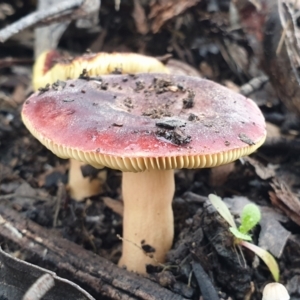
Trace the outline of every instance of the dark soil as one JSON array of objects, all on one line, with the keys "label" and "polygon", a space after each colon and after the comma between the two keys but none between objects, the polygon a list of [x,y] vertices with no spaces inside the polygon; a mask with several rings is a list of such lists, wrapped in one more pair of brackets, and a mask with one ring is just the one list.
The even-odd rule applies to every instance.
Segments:
[{"label": "dark soil", "polygon": [[[253,243],[264,246],[274,255],[280,267],[280,281],[288,288],[292,299],[300,299],[299,281],[300,277],[300,205],[299,201],[300,163],[299,117],[292,117],[278,97],[269,82],[253,90],[249,97],[254,99],[265,115],[268,125],[268,140],[254,155],[221,168],[198,170],[179,170],[175,172],[176,192],[173,204],[175,219],[175,240],[164,267],[148,267],[149,276],[153,282],[166,288],[185,299],[214,299],[214,294],[205,294],[208,286],[212,285],[220,299],[261,299],[261,292],[266,283],[274,280],[264,263],[247,250],[234,248],[233,239],[226,222],[209,204],[207,195],[213,192],[226,199],[239,222],[237,213],[247,200],[258,204],[263,212],[262,223],[253,230]],[[122,206],[120,190],[121,173],[110,169],[98,170],[88,167],[84,168],[85,176],[93,177],[107,173],[102,193],[79,203],[71,199],[66,185],[68,176],[68,161],[56,157],[31,136],[23,124],[20,115],[21,107],[31,92],[31,72],[34,43],[31,39],[27,44],[18,36],[1,45],[0,62],[0,202],[6,207],[15,211],[23,217],[36,223],[114,263],[118,262],[121,252],[121,242],[117,235],[122,235]],[[60,41],[59,48],[81,54],[89,47],[94,51],[122,51],[137,52],[155,56],[168,54],[198,70],[202,76],[218,82],[238,91],[242,85],[262,74],[259,64],[253,60],[254,53],[243,29],[230,31],[229,16],[229,1],[199,1],[178,16],[173,16],[163,24],[157,33],[149,28],[160,20],[153,18],[148,20],[149,31],[142,35],[138,30],[140,21],[132,16],[133,2],[123,0],[119,11],[115,11],[113,1],[102,1],[100,16],[101,31],[92,31],[76,28],[74,24],[70,25]],[[189,143],[190,137],[185,135],[184,128],[173,119],[166,107],[158,107],[143,114],[157,120],[157,135],[179,145]],[[35,1],[3,1],[13,7],[13,13],[0,20],[0,27],[10,24],[35,9]],[[0,243],[5,251],[32,262],[21,248],[2,235],[0,223]],[[155,91],[161,94],[173,84],[168,82],[155,82]],[[194,93],[190,90],[182,105],[184,110],[193,106]],[[151,7],[147,1],[139,1],[147,15]],[[208,276],[201,287],[198,282],[198,277],[205,272]],[[127,98],[123,103],[128,109],[132,108],[131,98]],[[250,146],[253,142],[247,136],[240,136],[242,140]],[[92,294],[97,299],[105,299],[103,295],[110,295],[107,291],[102,294]],[[142,297],[119,298],[111,296],[106,299],[147,299]],[[145,85],[137,80],[136,89],[141,92]],[[63,89],[65,84],[59,81],[54,88]],[[199,116],[191,114],[189,120],[197,122]],[[152,252],[148,245],[143,245],[144,252]],[[217,6],[213,12],[209,9],[213,2]],[[17,59],[28,59],[27,63],[19,63]],[[32,29],[22,33],[32,36]],[[280,236],[276,228],[280,228],[284,234]],[[7,57],[12,57],[11,63],[7,63]],[[117,122],[114,126],[123,126]]]}]

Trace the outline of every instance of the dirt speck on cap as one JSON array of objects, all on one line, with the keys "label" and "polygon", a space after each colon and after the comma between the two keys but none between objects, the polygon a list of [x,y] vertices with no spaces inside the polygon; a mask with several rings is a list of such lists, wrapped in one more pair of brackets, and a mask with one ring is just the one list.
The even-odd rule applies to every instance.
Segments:
[{"label": "dirt speck on cap", "polygon": [[108,82],[104,83],[106,82],[102,82],[101,86],[101,90],[107,90],[108,88]]},{"label": "dirt speck on cap", "polygon": [[156,93],[159,94],[170,91],[169,88],[170,86],[174,86],[174,85],[171,80],[156,78],[154,78],[153,81],[153,87]]},{"label": "dirt speck on cap", "polygon": [[186,144],[191,142],[191,136],[187,135],[181,128],[177,127],[173,128],[175,129],[160,129],[156,130],[155,134],[158,138],[162,138],[176,145],[181,145]]},{"label": "dirt speck on cap", "polygon": [[194,105],[195,92],[191,90],[188,90],[188,97],[183,99],[183,109],[185,109],[192,108]]},{"label": "dirt speck on cap", "polygon": [[64,81],[58,80],[52,84],[52,89],[56,91],[60,91],[64,89],[66,86],[66,82]]},{"label": "dirt speck on cap", "polygon": [[116,127],[123,127],[123,123],[119,122],[114,122],[112,125]]},{"label": "dirt speck on cap", "polygon": [[126,97],[128,98],[125,98],[123,102],[126,107],[130,109],[132,109],[134,107],[132,103],[132,99],[130,97]]},{"label": "dirt speck on cap", "polygon": [[183,92],[185,91],[185,86],[180,83],[178,84],[177,85],[178,89]]},{"label": "dirt speck on cap", "polygon": [[163,117],[171,117],[172,115],[172,113],[165,107],[157,107],[159,108],[148,109],[141,114],[144,116],[148,116],[153,119],[159,119]]},{"label": "dirt speck on cap", "polygon": [[193,121],[198,121],[199,119],[200,118],[196,115],[192,113],[190,115],[189,113],[188,120],[188,121],[195,122]]},{"label": "dirt speck on cap", "polygon": [[122,74],[123,69],[121,67],[117,67],[118,68],[115,68],[113,72],[110,73],[112,74],[118,75]]},{"label": "dirt speck on cap", "polygon": [[134,83],[136,83],[136,86],[135,91],[139,91],[145,88],[145,82],[142,80],[138,80]]},{"label": "dirt speck on cap", "polygon": [[155,123],[156,126],[168,129],[175,129],[177,127],[182,127],[186,126],[186,122],[180,119],[171,117],[167,117],[163,119],[161,119]]},{"label": "dirt speck on cap", "polygon": [[246,134],[242,133],[241,132],[238,136],[241,141],[249,145],[255,145],[255,144]]},{"label": "dirt speck on cap", "polygon": [[139,77],[135,74],[131,73],[127,74],[134,79],[137,79]]},{"label": "dirt speck on cap", "polygon": [[90,80],[90,77],[87,71],[88,70],[84,68],[82,71],[83,72],[79,75],[79,79]]},{"label": "dirt speck on cap", "polygon": [[50,90],[50,85],[48,82],[45,87],[41,88],[38,89],[39,93],[39,95],[40,95]]}]

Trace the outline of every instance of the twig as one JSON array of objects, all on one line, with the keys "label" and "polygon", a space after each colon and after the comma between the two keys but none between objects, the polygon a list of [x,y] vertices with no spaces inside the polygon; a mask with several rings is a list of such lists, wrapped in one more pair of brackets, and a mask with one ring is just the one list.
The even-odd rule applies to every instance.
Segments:
[{"label": "twig", "polygon": [[57,193],[56,202],[55,210],[53,220],[53,226],[54,228],[57,227],[57,223],[59,212],[61,207],[62,199],[66,196],[66,192],[65,187],[60,181],[58,184],[58,189]]},{"label": "twig", "polygon": [[291,24],[291,20],[288,20],[283,29],[278,45],[276,51],[276,53],[277,57],[280,53],[286,36],[287,32],[287,31],[289,28]]},{"label": "twig", "polygon": [[10,194],[0,196],[0,201],[3,200],[7,200],[13,198],[19,197],[20,198],[28,198],[40,201],[49,201],[52,199],[49,197],[50,198],[37,196],[19,194],[15,193],[12,193]]},{"label": "twig", "polygon": [[240,87],[240,93],[244,95],[244,96],[248,96],[252,93],[262,88],[262,86],[268,82],[269,80],[269,78],[267,76],[263,75],[262,76],[256,77],[252,79],[247,83],[245,84]]},{"label": "twig", "polygon": [[119,11],[121,2],[121,0],[115,0],[115,10],[118,11]]},{"label": "twig", "polygon": [[29,58],[20,58],[6,57],[8,58],[0,59],[0,69],[3,68],[9,67],[13,65],[28,64],[32,64],[33,62],[33,60]]},{"label": "twig", "polygon": [[43,22],[52,22],[57,20],[68,15],[75,9],[81,6],[84,2],[84,0],[67,0],[47,10],[41,10],[30,14],[16,22],[8,26],[2,30],[0,30],[0,42],[4,42],[12,36],[25,29],[30,27],[34,25],[38,25]]}]

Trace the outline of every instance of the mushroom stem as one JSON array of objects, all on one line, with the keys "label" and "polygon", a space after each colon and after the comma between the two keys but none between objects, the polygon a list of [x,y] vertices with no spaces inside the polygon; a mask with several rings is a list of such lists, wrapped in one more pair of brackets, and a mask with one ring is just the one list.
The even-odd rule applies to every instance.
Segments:
[{"label": "mushroom stem", "polygon": [[102,183],[100,179],[98,178],[83,177],[81,169],[82,166],[86,165],[86,163],[81,162],[77,160],[71,158],[70,161],[69,175],[68,184],[70,192],[71,197],[77,201],[81,201],[85,198],[93,196],[99,194],[102,190]]},{"label": "mushroom stem", "polygon": [[[174,179],[174,170],[152,170],[138,173],[124,172],[123,177],[122,187],[124,207],[123,232],[123,249],[122,256],[119,262],[119,266],[126,266],[128,270],[144,274],[146,273],[146,264],[151,264],[153,265],[164,262],[166,254],[172,245],[174,233],[172,202],[175,188]],[[152,247],[155,252],[146,254],[138,247],[143,247],[147,252],[148,245]],[[151,254],[153,258],[149,257]]]}]

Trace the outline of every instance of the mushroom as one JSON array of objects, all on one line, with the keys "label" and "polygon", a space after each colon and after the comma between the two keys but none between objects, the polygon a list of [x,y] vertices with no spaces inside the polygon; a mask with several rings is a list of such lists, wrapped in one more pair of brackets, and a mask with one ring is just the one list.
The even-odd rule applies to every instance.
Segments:
[{"label": "mushroom", "polygon": [[[33,70],[33,85],[35,90],[45,90],[45,86],[55,83],[59,80],[76,79],[81,76],[86,77],[98,76],[111,73],[116,71],[121,73],[155,72],[164,73],[169,73],[169,70],[158,60],[152,57],[133,53],[91,53],[73,58],[67,58],[55,50],[48,50],[41,54],[36,61]],[[84,177],[82,173],[81,168],[86,164],[70,158],[68,185],[69,191],[72,198],[78,201],[101,193],[102,182],[105,181],[106,173],[101,172],[96,178]],[[56,87],[59,90],[63,87],[58,83]]]},{"label": "mushroom", "polygon": [[103,52],[97,53],[89,53],[76,57],[64,56],[55,50],[48,50],[41,54],[36,61],[33,70],[33,86],[35,90],[42,88],[47,84],[51,84],[59,80],[76,79],[81,75],[92,77],[100,76],[105,74],[109,74],[114,72],[123,73],[154,73],[169,73],[169,71],[163,63],[153,57],[143,55],[134,53],[107,53]]},{"label": "mushroom", "polygon": [[270,283],[265,286],[263,292],[263,296],[262,300],[289,300],[290,298],[290,297],[287,290],[284,285],[281,284],[277,282],[272,282],[274,283]]},{"label": "mushroom", "polygon": [[70,80],[59,93],[52,89],[43,93],[35,93],[25,102],[22,112],[23,122],[32,134],[49,149],[62,158],[73,158],[87,163],[97,168],[105,166],[123,171],[122,186],[124,209],[123,232],[123,252],[119,264],[139,273],[146,273],[146,264],[155,264],[164,262],[167,251],[171,248],[173,240],[173,222],[172,201],[174,193],[174,176],[173,169],[190,168],[207,168],[229,163],[256,150],[264,142],[266,135],[264,117],[254,102],[214,82],[194,77],[159,74],[140,74],[131,76],[127,75],[106,75],[100,80]]}]

